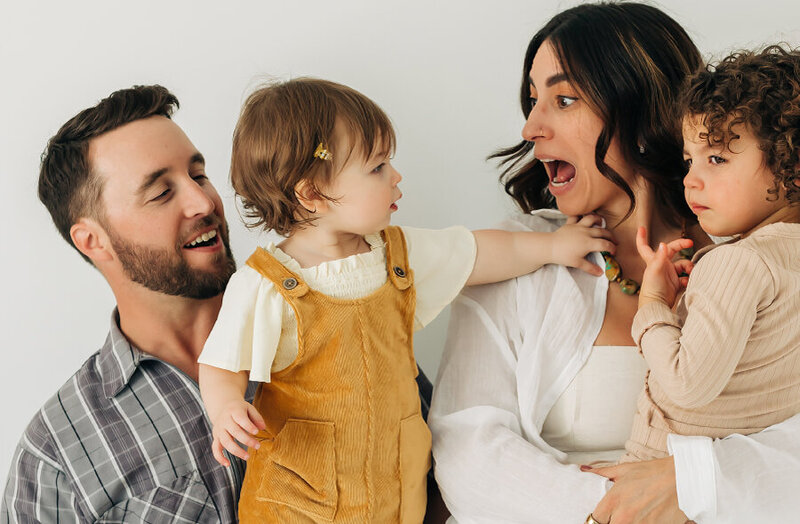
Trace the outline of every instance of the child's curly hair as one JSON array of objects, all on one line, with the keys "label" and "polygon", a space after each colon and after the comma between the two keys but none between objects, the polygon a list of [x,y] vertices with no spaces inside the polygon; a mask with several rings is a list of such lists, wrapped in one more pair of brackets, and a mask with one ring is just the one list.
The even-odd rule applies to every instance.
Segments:
[{"label": "child's curly hair", "polygon": [[738,135],[732,130],[734,126],[745,125],[758,140],[766,163],[775,176],[775,186],[768,191],[774,198],[778,197],[781,185],[785,188],[787,201],[793,204],[800,202],[800,188],[797,183],[800,172],[800,51],[772,44],[760,52],[742,51],[730,55],[715,65],[711,64],[690,78],[682,100],[683,115],[700,115],[708,133],[701,136],[711,145],[723,145],[727,148]]}]

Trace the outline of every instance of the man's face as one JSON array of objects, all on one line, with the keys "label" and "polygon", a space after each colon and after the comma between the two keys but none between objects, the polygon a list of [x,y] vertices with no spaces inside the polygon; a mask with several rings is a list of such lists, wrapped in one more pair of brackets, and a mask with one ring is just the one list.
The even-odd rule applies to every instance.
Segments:
[{"label": "man's face", "polygon": [[201,299],[215,296],[223,291],[235,267],[228,241],[228,232],[221,201],[216,191],[206,176],[204,159],[176,123],[165,117],[155,116],[127,124],[96,138],[90,143],[89,158],[93,171],[103,182],[100,223],[105,228],[122,270],[129,279],[149,289],[166,294]]}]

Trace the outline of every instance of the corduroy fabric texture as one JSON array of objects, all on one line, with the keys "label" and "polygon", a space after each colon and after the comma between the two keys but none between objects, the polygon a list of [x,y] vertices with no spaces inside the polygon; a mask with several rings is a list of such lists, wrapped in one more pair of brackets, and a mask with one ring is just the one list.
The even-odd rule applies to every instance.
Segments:
[{"label": "corduroy fabric texture", "polygon": [[251,450],[239,507],[240,523],[270,522],[293,523],[329,522],[342,523],[422,523],[426,501],[426,474],[430,465],[430,433],[421,416],[419,397],[414,379],[417,373],[412,347],[415,293],[402,230],[392,226],[383,232],[386,243],[388,282],[372,294],[355,300],[335,299],[312,289],[264,250],[258,249],[246,263],[271,280],[295,312],[298,328],[298,357],[288,368],[273,374],[270,383],[261,383],[254,404],[266,421],[267,428],[257,436],[262,440],[259,450]]}]

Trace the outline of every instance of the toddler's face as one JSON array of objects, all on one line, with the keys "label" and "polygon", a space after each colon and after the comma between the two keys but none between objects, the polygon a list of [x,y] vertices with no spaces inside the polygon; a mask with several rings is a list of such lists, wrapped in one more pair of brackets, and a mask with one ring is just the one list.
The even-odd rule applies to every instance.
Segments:
[{"label": "toddler's face", "polygon": [[782,193],[777,199],[767,193],[774,187],[774,175],[767,166],[756,137],[743,125],[734,126],[732,130],[739,137],[731,139],[728,145],[720,144],[710,145],[706,138],[708,130],[702,122],[702,115],[692,115],[685,118],[683,126],[684,148],[683,154],[689,169],[684,181],[686,199],[693,212],[697,215],[700,225],[707,233],[717,236],[729,236],[748,233],[763,223],[771,216],[786,205]]},{"label": "toddler's face", "polygon": [[387,152],[377,151],[367,158],[359,151],[353,151],[347,162],[325,190],[326,194],[335,199],[330,205],[324,221],[331,227],[342,232],[364,235],[378,232],[389,225],[391,216],[397,209],[396,203],[403,195],[397,185],[403,178],[390,163],[391,158]]}]

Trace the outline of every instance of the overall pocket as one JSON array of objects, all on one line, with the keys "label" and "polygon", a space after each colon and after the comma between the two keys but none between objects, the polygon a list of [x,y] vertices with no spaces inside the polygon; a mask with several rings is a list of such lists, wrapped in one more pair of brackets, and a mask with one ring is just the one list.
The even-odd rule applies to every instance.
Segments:
[{"label": "overall pocket", "polygon": [[255,457],[256,461],[247,468],[253,467],[259,478],[254,494],[257,501],[282,504],[312,516],[328,521],[332,521],[337,510],[338,492],[336,481],[335,441],[334,423],[295,419],[289,419],[273,440],[263,442]]},{"label": "overall pocket", "polygon": [[401,420],[400,427],[399,444],[401,487],[401,523],[406,524],[418,524],[422,522],[425,514],[427,494],[427,473],[430,468],[431,440],[431,435],[430,431],[419,413]]}]

